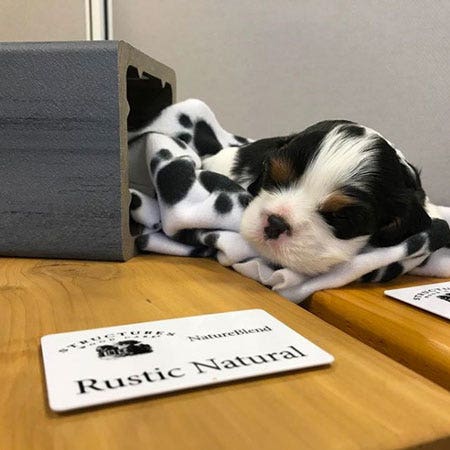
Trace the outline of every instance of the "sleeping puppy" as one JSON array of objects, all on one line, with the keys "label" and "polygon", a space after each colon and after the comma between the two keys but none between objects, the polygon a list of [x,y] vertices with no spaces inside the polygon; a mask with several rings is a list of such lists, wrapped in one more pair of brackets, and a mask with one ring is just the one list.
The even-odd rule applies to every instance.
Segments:
[{"label": "sleeping puppy", "polygon": [[417,169],[407,162],[403,155],[377,132],[352,122],[341,120],[319,122],[297,134],[259,140],[239,148],[227,148],[203,161],[203,168],[225,174],[247,189],[255,197],[243,214],[240,233],[263,256],[274,263],[308,275],[316,275],[327,271],[337,264],[349,260],[368,244],[375,247],[395,245],[408,237],[429,227],[432,221],[425,210],[426,199]]}]

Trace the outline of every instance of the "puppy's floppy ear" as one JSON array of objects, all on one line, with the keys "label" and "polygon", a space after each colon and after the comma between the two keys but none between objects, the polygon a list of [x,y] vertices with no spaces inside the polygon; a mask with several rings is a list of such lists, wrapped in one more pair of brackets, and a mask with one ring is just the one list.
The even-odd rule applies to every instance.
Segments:
[{"label": "puppy's floppy ear", "polygon": [[262,187],[268,168],[268,163],[267,159],[263,161],[262,165],[262,169],[255,180],[248,186],[247,190],[250,194],[254,196],[258,195],[258,194]]},{"label": "puppy's floppy ear", "polygon": [[409,193],[405,196],[406,200],[400,201],[396,206],[396,213],[392,215],[391,220],[372,236],[370,243],[375,246],[382,247],[397,245],[407,238],[415,234],[430,228],[432,220],[413,193]]},{"label": "puppy's floppy ear", "polygon": [[254,180],[246,190],[254,196],[258,194],[262,187],[269,167],[269,159],[274,155],[287,143],[292,140],[293,136],[281,136],[283,137],[264,138],[243,146],[239,151],[239,162],[242,167],[249,168],[249,172],[254,177]]}]

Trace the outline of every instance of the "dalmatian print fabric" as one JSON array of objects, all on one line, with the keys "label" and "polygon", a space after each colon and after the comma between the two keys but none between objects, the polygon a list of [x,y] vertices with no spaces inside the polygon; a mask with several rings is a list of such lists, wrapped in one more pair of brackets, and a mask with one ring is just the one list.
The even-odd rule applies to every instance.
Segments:
[{"label": "dalmatian print fabric", "polygon": [[221,263],[271,288],[290,300],[299,303],[314,292],[322,289],[339,287],[356,280],[375,282],[388,281],[406,272],[427,276],[450,277],[450,208],[432,205],[439,216],[434,219],[430,230],[414,235],[399,245],[385,248],[366,248],[351,261],[335,267],[329,272],[312,278],[283,267],[277,267],[265,260],[252,249],[239,233],[241,216],[252,197],[245,189],[226,176],[202,169],[202,159],[215,154],[223,148],[244,145],[252,140],[227,132],[221,127],[211,109],[200,100],[191,99],[167,107],[149,124],[140,130],[129,134],[131,193],[131,217],[142,229],[137,241],[141,251],[175,255],[201,257],[214,257]]}]

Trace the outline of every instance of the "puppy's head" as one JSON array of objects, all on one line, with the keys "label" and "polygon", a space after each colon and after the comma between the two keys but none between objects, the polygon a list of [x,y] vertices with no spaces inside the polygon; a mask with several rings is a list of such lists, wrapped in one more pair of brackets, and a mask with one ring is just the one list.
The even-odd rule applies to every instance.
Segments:
[{"label": "puppy's head", "polygon": [[[418,173],[390,143],[373,130],[345,121],[325,121],[317,124],[298,134],[273,141],[276,145],[266,152],[259,175],[248,189],[255,197],[244,213],[241,225],[241,233],[263,256],[274,262],[299,272],[311,275],[325,272],[335,265],[350,259],[368,243],[375,246],[385,246],[397,244],[409,236],[429,227],[431,220],[422,207],[425,198]],[[242,150],[248,156],[254,143]]]}]

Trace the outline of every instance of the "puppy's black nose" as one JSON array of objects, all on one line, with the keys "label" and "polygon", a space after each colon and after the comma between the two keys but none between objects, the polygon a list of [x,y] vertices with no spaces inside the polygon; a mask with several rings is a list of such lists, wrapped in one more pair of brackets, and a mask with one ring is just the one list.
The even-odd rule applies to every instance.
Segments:
[{"label": "puppy's black nose", "polygon": [[272,215],[268,216],[268,221],[269,225],[264,228],[264,234],[267,239],[277,239],[281,234],[285,232],[289,232],[291,228],[282,216],[272,214]]}]

